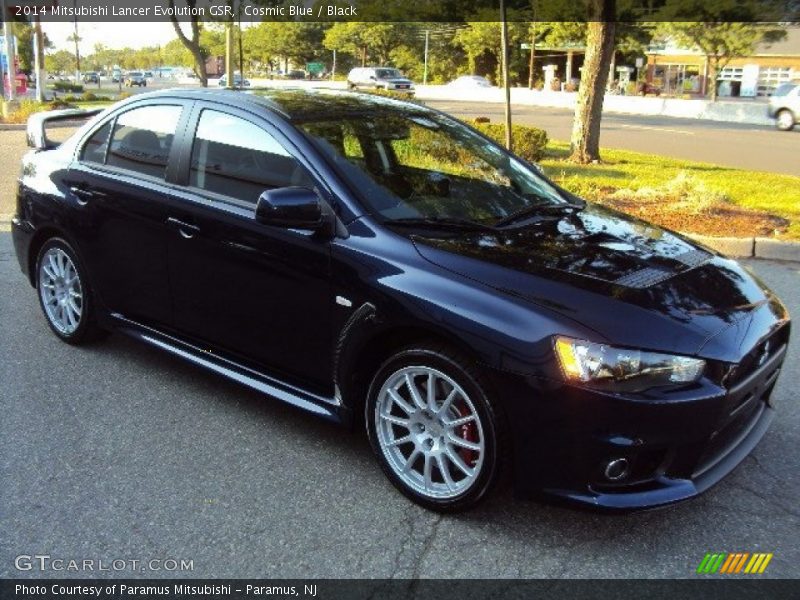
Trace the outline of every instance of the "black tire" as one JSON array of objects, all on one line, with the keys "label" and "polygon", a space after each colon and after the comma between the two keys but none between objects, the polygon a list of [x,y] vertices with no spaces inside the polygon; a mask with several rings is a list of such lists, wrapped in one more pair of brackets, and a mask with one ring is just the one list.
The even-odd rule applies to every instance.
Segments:
[{"label": "black tire", "polygon": [[[105,336],[106,332],[97,326],[94,301],[84,265],[77,253],[67,241],[61,238],[55,237],[45,242],[40,249],[37,257],[35,271],[36,293],[46,322],[55,335],[64,342],[76,345],[95,340]],[[80,314],[77,320],[77,325],[73,330],[70,322],[66,328],[59,325],[56,319],[45,305],[45,296],[49,294],[43,283],[43,263],[51,251],[59,251],[68,257],[76,276],[80,293]]]},{"label": "black tire", "polygon": [[[482,501],[492,490],[505,472],[509,450],[504,416],[493,400],[488,384],[473,361],[446,347],[420,345],[407,348],[394,355],[379,368],[370,386],[365,406],[365,417],[367,432],[372,448],[383,471],[395,487],[414,502],[428,509],[445,513],[467,510]],[[433,466],[428,471],[430,477],[424,482],[426,491],[431,480],[431,486],[446,487],[445,494],[454,494],[447,497],[435,497],[434,493],[424,493],[400,477],[398,463],[407,451],[407,463],[423,461],[423,473],[428,459],[427,451],[432,454],[438,450],[432,440],[425,439],[425,448],[417,441],[404,443],[393,448],[384,450],[381,440],[386,440],[385,426],[378,432],[379,410],[385,409],[385,402],[379,399],[386,386],[405,369],[426,368],[444,375],[456,383],[465,394],[465,401],[470,403],[471,415],[479,435],[472,439],[483,444],[479,460],[470,463],[459,454],[470,450],[456,449],[462,464],[473,467],[474,477],[466,476],[457,469],[454,461],[448,458],[446,462],[437,464],[435,459],[431,459]],[[431,422],[429,432],[416,434],[436,437],[443,442],[448,434]],[[451,484],[463,485],[453,481],[458,475],[469,481],[463,491],[451,490]],[[444,446],[449,445],[451,456],[456,445],[438,444],[439,454],[444,459]],[[408,437],[412,436],[412,416],[408,412]],[[446,482],[440,464],[445,465],[449,477]],[[420,452],[426,452],[414,461],[408,458]],[[421,373],[415,381],[425,382],[425,375]],[[458,411],[456,419],[468,413]],[[402,431],[405,426],[389,425]],[[442,414],[431,411],[433,419]],[[433,482],[434,468],[438,482]],[[443,388],[443,397],[449,388]]]},{"label": "black tire", "polygon": [[[787,109],[782,109],[777,112],[775,116],[776,120],[776,128],[782,131],[790,131],[794,128],[795,122],[795,118],[791,111]],[[782,117],[786,118],[786,122],[782,123]]]}]

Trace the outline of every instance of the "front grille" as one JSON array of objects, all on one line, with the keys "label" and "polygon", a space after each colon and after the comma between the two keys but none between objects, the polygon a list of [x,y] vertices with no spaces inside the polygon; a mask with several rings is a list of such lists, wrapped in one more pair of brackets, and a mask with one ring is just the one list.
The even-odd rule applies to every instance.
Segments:
[{"label": "front grille", "polygon": [[729,390],[734,388],[740,383],[745,380],[759,368],[784,348],[788,342],[789,331],[788,327],[782,327],[766,340],[756,345],[751,351],[746,354],[740,362],[729,370],[724,379],[723,384]]},{"label": "front grille", "polygon": [[[742,368],[743,373],[737,379],[735,384],[729,385],[725,408],[725,414],[722,418],[719,426],[710,436],[706,447],[697,463],[693,477],[698,477],[721,461],[743,441],[767,408],[767,403],[777,378],[787,350],[786,342],[773,350],[770,345],[765,354],[764,343],[760,344],[748,354],[759,358],[753,361],[749,361],[747,369]],[[770,338],[773,342],[782,338],[775,335]],[[746,366],[743,361],[738,367]]]}]

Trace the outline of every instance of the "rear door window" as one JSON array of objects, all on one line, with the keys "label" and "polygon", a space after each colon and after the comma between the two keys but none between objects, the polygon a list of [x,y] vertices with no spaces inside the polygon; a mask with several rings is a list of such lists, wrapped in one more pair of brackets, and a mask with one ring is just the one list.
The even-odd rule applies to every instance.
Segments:
[{"label": "rear door window", "polygon": [[166,105],[148,105],[125,112],[117,117],[110,143],[106,164],[156,178],[165,179],[168,159],[182,109],[180,106]]}]

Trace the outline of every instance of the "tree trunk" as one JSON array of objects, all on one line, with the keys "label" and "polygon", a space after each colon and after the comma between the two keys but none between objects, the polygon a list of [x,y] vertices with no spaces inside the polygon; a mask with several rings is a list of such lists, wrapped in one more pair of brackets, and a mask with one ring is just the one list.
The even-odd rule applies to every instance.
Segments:
[{"label": "tree trunk", "polygon": [[[194,60],[195,66],[194,70],[203,87],[207,87],[208,83],[208,78],[206,70],[205,57],[203,50],[199,42],[200,34],[199,17],[195,16],[190,17],[191,32],[192,32],[191,38],[187,37],[181,28],[175,15],[170,13],[170,20],[178,38],[184,46],[192,55]],[[193,12],[196,4],[196,0],[186,0],[187,7]],[[169,7],[173,14],[175,11],[175,4],[174,0],[169,0]]]},{"label": "tree trunk", "polygon": [[529,63],[529,69],[528,86],[531,91],[534,86],[535,64],[535,45],[536,39],[535,26],[535,22],[531,26],[532,31],[531,35]]},{"label": "tree trunk", "polygon": [[604,94],[608,79],[610,64],[614,49],[615,21],[614,23],[615,0],[591,0],[592,15],[594,19],[588,24],[587,47],[577,100],[571,138],[571,161],[584,164],[600,160],[599,146],[600,130]]},{"label": "tree trunk", "polygon": [[717,79],[719,72],[719,58],[713,57],[711,61],[710,86],[711,86],[710,90],[712,102],[716,102],[718,98],[718,84]]}]

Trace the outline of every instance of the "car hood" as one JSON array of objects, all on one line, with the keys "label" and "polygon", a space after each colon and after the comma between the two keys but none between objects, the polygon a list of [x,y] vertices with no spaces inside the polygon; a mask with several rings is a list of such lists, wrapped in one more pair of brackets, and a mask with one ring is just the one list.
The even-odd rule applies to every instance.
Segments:
[{"label": "car hood", "polygon": [[611,210],[589,204],[583,209],[566,209],[556,214],[544,214],[521,227],[493,232],[461,232],[451,237],[414,235],[413,240],[420,255],[436,265],[556,311],[596,331],[601,341],[656,350],[667,348],[674,353],[697,354],[702,348],[708,357],[732,360],[728,348],[713,348],[710,339],[764,307],[778,320],[785,319],[785,310],[766,288],[738,264],[671,232]]}]

